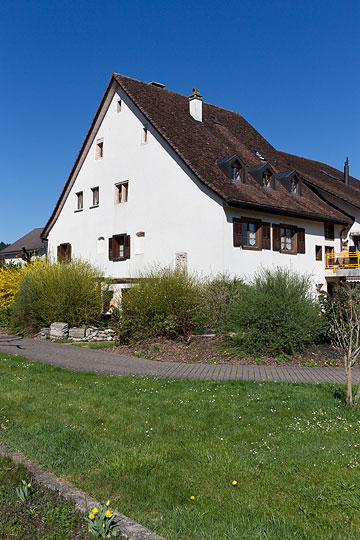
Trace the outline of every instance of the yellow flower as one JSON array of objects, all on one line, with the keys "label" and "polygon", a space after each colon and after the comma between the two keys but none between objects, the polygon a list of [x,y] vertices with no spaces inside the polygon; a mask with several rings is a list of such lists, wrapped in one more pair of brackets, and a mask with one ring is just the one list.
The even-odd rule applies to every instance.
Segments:
[{"label": "yellow flower", "polygon": [[4,421],[7,423],[10,421],[7,419]]},{"label": "yellow flower", "polygon": [[98,511],[97,507],[95,507],[92,509],[92,513],[95,515],[99,513],[99,509]]},{"label": "yellow flower", "polygon": [[234,481],[233,479],[232,484],[234,487],[237,486],[238,483],[235,479]]},{"label": "yellow flower", "polygon": [[195,500],[195,496],[193,495],[191,495],[190,498],[190,500]]},{"label": "yellow flower", "polygon": [[30,488],[31,487],[31,483],[29,483],[26,485]]},{"label": "yellow flower", "polygon": [[94,520],[94,516],[95,517],[93,513],[90,513],[88,517],[89,517],[90,520]]},{"label": "yellow flower", "polygon": [[110,500],[107,500],[106,503],[107,508],[110,504]]},{"label": "yellow flower", "polygon": [[111,518],[113,515],[108,509],[105,513],[105,515],[107,518]]}]

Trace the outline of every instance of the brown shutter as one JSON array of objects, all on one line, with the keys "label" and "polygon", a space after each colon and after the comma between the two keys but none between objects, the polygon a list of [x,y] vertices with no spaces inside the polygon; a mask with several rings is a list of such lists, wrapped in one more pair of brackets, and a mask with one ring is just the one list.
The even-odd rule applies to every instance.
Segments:
[{"label": "brown shutter", "polygon": [[270,223],[264,222],[262,224],[262,248],[265,249],[271,249],[270,238]]},{"label": "brown shutter", "polygon": [[129,259],[130,257],[130,235],[124,235],[124,257],[125,259]]},{"label": "brown shutter", "polygon": [[62,258],[62,254],[61,245],[60,245],[58,246],[57,247],[57,262],[61,262]]},{"label": "brown shutter", "polygon": [[303,228],[298,228],[297,231],[297,253],[305,254],[305,229]]},{"label": "brown shutter", "polygon": [[236,218],[233,218],[233,243],[234,247],[239,247],[243,245],[243,244],[242,223],[240,219]]},{"label": "brown shutter", "polygon": [[72,247],[70,243],[67,243],[66,248],[66,255],[67,259],[71,259],[71,257]]},{"label": "brown shutter", "polygon": [[109,238],[109,260],[113,260],[113,238],[111,238],[113,237]]},{"label": "brown shutter", "polygon": [[281,230],[280,225],[274,225],[274,223],[272,227],[273,231],[273,250],[276,251],[280,251],[281,245]]}]

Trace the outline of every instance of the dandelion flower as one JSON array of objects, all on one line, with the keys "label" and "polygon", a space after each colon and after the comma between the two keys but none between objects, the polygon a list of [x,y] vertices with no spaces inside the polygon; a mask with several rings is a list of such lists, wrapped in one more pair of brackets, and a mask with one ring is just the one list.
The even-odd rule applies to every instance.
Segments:
[{"label": "dandelion flower", "polygon": [[236,487],[238,483],[236,480],[233,480],[232,482],[232,486]]},{"label": "dandelion flower", "polygon": [[7,419],[4,421],[7,423],[10,421]]},{"label": "dandelion flower", "polygon": [[31,487],[31,483],[29,483],[26,485],[30,488]]},{"label": "dandelion flower", "polygon": [[105,513],[105,515],[107,518],[111,518],[113,515],[108,509]]},{"label": "dandelion flower", "polygon": [[97,507],[95,507],[92,509],[92,513],[95,515],[99,513],[99,509],[98,511]]},{"label": "dandelion flower", "polygon": [[94,520],[94,516],[95,517],[93,513],[90,513],[88,517],[89,517],[90,520]]},{"label": "dandelion flower", "polygon": [[193,495],[191,495],[190,498],[190,500],[195,500],[195,496]]}]

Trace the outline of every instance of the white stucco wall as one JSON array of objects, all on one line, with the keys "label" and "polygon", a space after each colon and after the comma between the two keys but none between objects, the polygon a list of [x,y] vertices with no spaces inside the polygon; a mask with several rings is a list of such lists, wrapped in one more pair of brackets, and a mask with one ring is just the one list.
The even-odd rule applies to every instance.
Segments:
[{"label": "white stucco wall", "polygon": [[[174,264],[175,253],[187,253],[189,270],[207,275],[227,272],[234,275],[250,276],[261,267],[287,266],[299,271],[313,274],[315,283],[325,283],[324,272],[324,261],[315,261],[315,245],[332,245],[339,250],[339,227],[336,227],[336,242],[325,241],[323,235],[323,223],[279,216],[224,208],[221,199],[200,183],[180,161],[177,156],[146,121],[120,89],[113,99],[60,214],[49,234],[49,252],[55,259],[58,244],[69,242],[72,246],[72,254],[87,260],[101,268],[107,275],[118,279],[136,276],[139,270],[154,263],[162,265]],[[284,254],[270,250],[252,251],[233,247],[233,231],[232,218],[241,216],[255,217],[271,223],[284,223],[304,227],[306,232],[306,253],[295,255]],[[123,233],[131,235],[131,259],[124,261],[110,261],[108,257],[108,238]],[[114,204],[115,184],[129,180],[128,203]],[[79,190],[84,192],[84,210],[76,213],[76,194]],[[95,159],[97,139],[104,139],[104,158]],[[99,185],[100,205],[92,209],[92,188]],[[148,127],[148,144],[141,144],[143,126]],[[97,244],[100,236],[106,240],[103,249]],[[121,113],[116,109],[119,96],[122,100]],[[145,232],[145,238],[136,238],[136,232]]]}]

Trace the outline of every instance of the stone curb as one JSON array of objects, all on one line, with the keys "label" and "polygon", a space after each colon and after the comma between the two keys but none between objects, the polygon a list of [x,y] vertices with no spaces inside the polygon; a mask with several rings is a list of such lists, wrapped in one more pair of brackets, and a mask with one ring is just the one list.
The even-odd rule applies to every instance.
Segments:
[{"label": "stone curb", "polygon": [[[76,508],[86,515],[93,506],[101,507],[101,503],[80,490],[49,472],[44,470],[40,465],[28,459],[21,453],[17,451],[13,451],[0,444],[0,456],[9,456],[14,462],[22,464],[34,475],[36,481],[55,491],[58,491],[64,498],[70,498],[74,501]],[[135,522],[126,516],[110,508],[115,517],[115,528],[121,535],[121,540],[165,540],[164,538],[157,535],[145,527]]]}]

